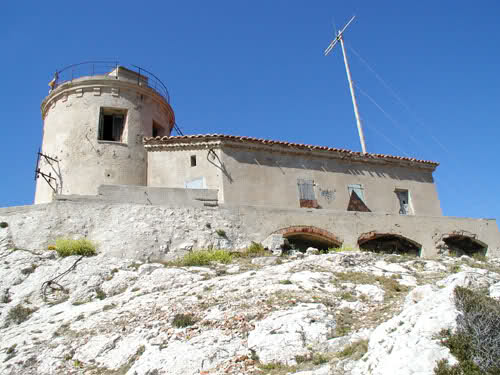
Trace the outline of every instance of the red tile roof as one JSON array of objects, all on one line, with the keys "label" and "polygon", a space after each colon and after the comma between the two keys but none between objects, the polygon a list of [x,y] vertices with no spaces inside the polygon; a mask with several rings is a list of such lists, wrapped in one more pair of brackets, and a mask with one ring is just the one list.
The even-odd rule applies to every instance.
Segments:
[{"label": "red tile roof", "polygon": [[181,141],[214,140],[227,140],[239,142],[270,145],[278,145],[297,149],[326,151],[345,154],[345,156],[351,156],[369,160],[378,159],[378,160],[397,161],[407,161],[437,167],[440,163],[413,158],[396,156],[381,154],[368,153],[364,154],[360,152],[323,146],[317,146],[290,142],[261,139],[252,137],[228,135],[216,134],[207,134],[203,135],[198,135],[169,136],[159,137],[144,137],[144,145],[156,145],[177,143]]}]

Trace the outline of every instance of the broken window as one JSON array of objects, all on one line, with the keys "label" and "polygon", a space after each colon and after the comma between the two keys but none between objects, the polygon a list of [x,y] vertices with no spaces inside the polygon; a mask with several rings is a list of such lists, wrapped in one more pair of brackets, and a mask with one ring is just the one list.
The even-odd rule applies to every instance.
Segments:
[{"label": "broken window", "polygon": [[300,207],[309,208],[319,208],[315,195],[314,186],[314,181],[312,180],[298,179],[297,181],[299,193],[299,201]]},{"label": "broken window", "polygon": [[167,135],[164,127],[157,123],[157,122],[153,120],[152,131],[152,136],[155,137],[162,137],[166,135]]},{"label": "broken window", "polygon": [[348,184],[349,201],[347,211],[372,212],[367,206],[365,202],[364,191],[362,184]]},{"label": "broken window", "polygon": [[399,203],[400,207],[399,212],[402,215],[411,215],[412,211],[410,203],[410,198],[408,190],[396,189],[395,192],[397,196]]},{"label": "broken window", "polygon": [[109,109],[101,108],[100,113],[99,127],[98,136],[98,140],[108,141],[121,142],[123,133],[126,115],[126,111],[117,109]]}]

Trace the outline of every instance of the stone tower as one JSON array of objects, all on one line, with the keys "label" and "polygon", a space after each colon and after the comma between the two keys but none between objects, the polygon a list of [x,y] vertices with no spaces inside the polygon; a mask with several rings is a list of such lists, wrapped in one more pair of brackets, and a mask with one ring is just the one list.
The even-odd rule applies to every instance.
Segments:
[{"label": "stone tower", "polygon": [[41,105],[43,124],[43,135],[41,151],[37,167],[37,179],[35,197],[35,203],[51,202],[54,194],[64,194],[95,195],[100,184],[147,185],[147,156],[142,143],[143,137],[170,135],[175,123],[174,113],[170,105],[167,89],[163,83],[152,74],[138,67],[129,68],[113,63],[84,63],[71,66],[58,72],[49,84],[50,92]]}]

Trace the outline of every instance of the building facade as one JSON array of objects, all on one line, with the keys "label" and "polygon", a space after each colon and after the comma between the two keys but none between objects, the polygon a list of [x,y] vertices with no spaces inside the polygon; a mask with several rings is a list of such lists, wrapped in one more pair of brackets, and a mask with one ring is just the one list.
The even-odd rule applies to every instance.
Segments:
[{"label": "building facade", "polygon": [[311,208],[344,211],[356,211],[425,216],[441,216],[442,212],[432,174],[438,164],[434,162],[385,155],[367,154],[331,148],[243,137],[216,135],[198,135],[194,136],[154,137],[145,139],[145,147],[148,153],[148,186],[157,187],[217,189],[219,202],[230,205],[250,205],[289,208]]}]

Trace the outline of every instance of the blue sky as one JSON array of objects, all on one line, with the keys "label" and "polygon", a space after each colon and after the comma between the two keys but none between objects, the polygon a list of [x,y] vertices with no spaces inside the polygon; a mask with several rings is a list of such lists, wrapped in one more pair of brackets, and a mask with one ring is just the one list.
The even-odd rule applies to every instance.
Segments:
[{"label": "blue sky", "polygon": [[333,36],[334,24],[339,27],[355,13],[356,17],[344,36],[354,81],[359,88],[357,94],[369,152],[417,157],[441,162],[435,176],[444,215],[500,218],[500,200],[496,195],[500,181],[499,164],[499,117],[496,112],[500,105],[500,1],[349,1],[297,0],[183,1],[141,2],[9,2],[2,5],[0,31],[2,85],[0,107],[3,122],[0,143],[2,182],[0,186],[0,207],[32,203],[34,192],[34,168],[42,130],[40,104],[48,91],[47,85],[55,70],[80,61],[111,59],[142,66],[158,75],[168,87],[177,121],[186,134],[217,133],[241,135],[358,150],[360,146],[340,47],[327,57],[322,54]]}]

